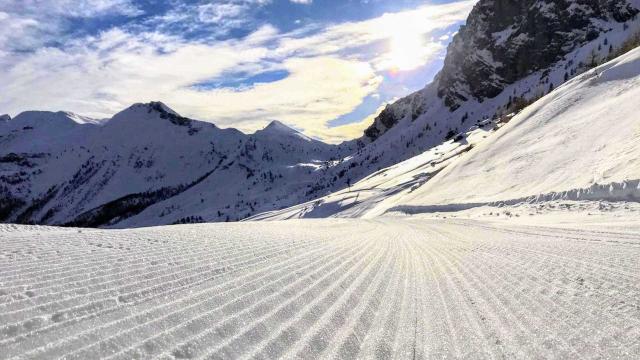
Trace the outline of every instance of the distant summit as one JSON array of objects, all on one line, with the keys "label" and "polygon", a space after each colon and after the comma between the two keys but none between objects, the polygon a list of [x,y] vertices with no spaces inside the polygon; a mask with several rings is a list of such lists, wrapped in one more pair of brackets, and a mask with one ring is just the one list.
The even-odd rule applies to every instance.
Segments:
[{"label": "distant summit", "polygon": [[286,136],[295,137],[310,142],[315,140],[308,137],[302,133],[292,128],[277,120],[274,120],[262,130],[256,132],[256,135],[261,136]]}]

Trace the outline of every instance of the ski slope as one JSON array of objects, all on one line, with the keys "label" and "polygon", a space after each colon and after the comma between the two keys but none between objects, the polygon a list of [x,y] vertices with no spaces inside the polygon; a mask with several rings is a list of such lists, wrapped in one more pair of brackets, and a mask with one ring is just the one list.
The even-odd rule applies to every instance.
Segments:
[{"label": "ski slope", "polygon": [[94,359],[160,358],[164,359],[275,358],[397,358],[516,359],[533,358],[628,359],[640,357],[640,234],[637,229],[600,227],[592,232],[575,226],[551,227],[478,221],[381,218],[374,220],[338,219],[178,226],[127,230],[89,230],[3,225],[0,229],[0,353],[1,359]]}]

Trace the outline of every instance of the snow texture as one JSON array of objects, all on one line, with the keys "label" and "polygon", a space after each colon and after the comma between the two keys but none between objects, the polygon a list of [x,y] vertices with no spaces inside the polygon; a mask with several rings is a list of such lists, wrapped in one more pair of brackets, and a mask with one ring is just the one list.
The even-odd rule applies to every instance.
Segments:
[{"label": "snow texture", "polygon": [[380,219],[376,220],[331,220],[172,226],[132,230],[83,230],[3,225],[0,229],[0,359],[64,358],[68,359],[197,358],[340,358],[387,359],[428,358],[519,359],[532,358],[636,358],[640,356],[640,291],[637,265],[640,258],[639,233],[601,228],[597,232],[571,227],[548,227],[455,220]]}]

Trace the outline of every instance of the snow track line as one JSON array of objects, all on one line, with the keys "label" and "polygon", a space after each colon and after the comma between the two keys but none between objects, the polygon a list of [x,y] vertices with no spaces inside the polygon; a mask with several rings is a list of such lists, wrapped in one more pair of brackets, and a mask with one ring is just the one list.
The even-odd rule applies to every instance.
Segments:
[{"label": "snow track line", "polygon": [[[434,358],[513,359],[538,358],[638,358],[640,354],[640,235],[632,233],[480,223],[473,221],[382,218],[375,220],[333,220],[186,226],[146,229],[90,232],[29,230],[1,232],[0,244],[10,243],[12,260],[0,262],[0,332],[0,359],[114,359],[149,358],[174,359],[355,358],[421,359]],[[96,243],[109,244],[113,248],[95,247]]]},{"label": "snow track line", "polygon": [[[462,276],[460,277],[466,284],[462,288],[475,290],[477,294],[481,294],[489,302],[494,299],[495,306],[494,309],[498,311],[502,310],[506,317],[505,323],[514,325],[525,338],[531,338],[535,336],[531,329],[543,329],[546,324],[537,324],[537,326],[526,326],[526,319],[517,311],[525,307],[519,300],[512,296],[512,292],[503,291],[500,287],[496,285],[491,271],[486,271],[479,273],[476,269],[464,266],[457,266],[450,261],[453,259],[460,261],[458,255],[447,249],[440,249],[440,258],[444,260],[447,264],[449,269],[457,269]],[[517,345],[521,351],[526,349],[526,353],[540,353],[540,348],[530,348],[531,344],[525,343],[521,343]],[[511,311],[509,304],[517,304],[516,311]],[[446,239],[450,241],[453,238],[449,235]],[[513,356],[522,355],[514,352]],[[476,266],[483,266],[479,262]],[[531,317],[528,321],[535,320]],[[454,272],[450,270],[448,273]]]},{"label": "snow track line", "polygon": [[[100,346],[104,346],[105,343],[112,342],[117,337],[127,337],[127,341],[131,340],[129,333],[133,333],[134,337],[138,337],[146,331],[143,327],[153,325],[153,322],[158,322],[166,320],[174,316],[180,315],[181,312],[194,308],[201,307],[204,303],[212,301],[222,297],[235,290],[259,283],[276,274],[281,273],[303,261],[307,260],[306,257],[295,258],[288,262],[278,264],[284,266],[280,269],[276,266],[269,267],[259,271],[245,275],[239,276],[238,280],[249,281],[238,284],[233,280],[227,281],[213,288],[207,288],[203,291],[193,294],[189,294],[189,297],[178,299],[168,303],[161,303],[161,305],[136,313],[129,317],[106,324],[97,329],[92,329],[77,337],[86,336],[99,330],[120,323],[126,331],[116,333],[107,338],[104,333],[99,336],[93,334],[93,338],[100,339]],[[146,344],[144,348],[151,348],[148,344],[152,338],[150,337],[139,341]],[[178,311],[167,313],[164,311],[170,311],[170,306],[179,306]],[[256,277],[255,274],[259,274],[272,269],[279,269],[276,271],[272,272]],[[126,322],[132,322],[135,324],[142,324],[132,328],[126,326]],[[164,330],[162,336],[171,329],[162,324]],[[324,260],[327,254],[314,261],[320,261]],[[228,288],[221,292],[217,291],[218,289],[222,290],[226,285]],[[87,349],[77,349],[87,353]],[[249,280],[253,275],[256,279]],[[314,255],[312,251],[308,256]],[[147,320],[143,324],[141,320]],[[271,283],[275,282],[270,279]],[[153,313],[158,315],[152,316]]]},{"label": "snow track line", "polygon": [[[344,291],[338,295],[339,289],[334,286],[330,292],[325,291],[326,295],[322,298],[319,297],[310,303],[304,306],[299,312],[301,315],[296,319],[290,319],[275,332],[276,336],[272,336],[264,341],[256,348],[261,352],[263,357],[289,357],[281,352],[284,349],[280,349],[280,352],[274,352],[274,346],[286,339],[289,334],[294,333],[298,330],[305,329],[308,336],[316,337],[325,332],[325,326],[330,322],[327,317],[335,314],[337,310],[335,310],[336,306],[341,305],[340,309],[344,309],[344,304],[353,297],[353,293],[362,288],[368,289],[372,282],[380,280],[379,276],[380,272],[376,271],[377,272],[361,273],[355,281],[356,286],[351,286],[347,288],[341,287]],[[390,263],[391,258],[383,254],[381,258],[372,261],[381,261],[384,259],[387,267]],[[301,342],[302,338],[298,337],[296,343],[300,346],[309,347],[310,339],[306,342]],[[378,269],[383,265],[377,262],[373,268]],[[306,354],[317,353],[307,348]],[[265,352],[265,347],[270,345],[271,351]],[[296,353],[296,350],[291,349],[286,349],[290,353]],[[255,352],[250,357],[259,357]],[[225,354],[223,353],[211,357],[218,357]],[[327,309],[321,312],[323,306]],[[376,276],[372,281],[371,276]]]},{"label": "snow track line", "polygon": [[[129,288],[140,285],[144,282],[139,282],[125,286],[112,290],[105,290],[107,297],[110,298],[117,297],[117,300],[110,300],[106,301],[111,305],[106,305],[108,308],[118,306],[118,303],[124,303],[131,302],[136,303],[152,296],[158,296],[173,289],[164,289],[167,283],[163,281],[161,285],[156,283],[151,283],[146,287],[142,289],[122,293],[119,289]],[[190,275],[175,278],[176,274],[170,276],[166,275],[152,279],[158,282],[163,279],[170,280],[169,283],[175,284],[179,287],[192,286],[202,281],[212,275],[216,275],[225,270],[227,266],[210,269],[203,267],[196,268],[192,270],[202,269],[198,275]],[[80,305],[80,307],[72,307],[68,309],[77,311],[81,314],[90,311],[86,316],[91,316],[91,308],[96,308],[100,312],[104,311],[101,301],[97,300],[87,305]],[[15,325],[6,325],[0,328],[0,346],[7,340],[3,338],[6,333],[7,329],[15,329]],[[52,321],[57,322],[64,321],[64,316],[65,312],[58,312],[52,316]],[[246,264],[246,261],[229,265],[231,267]],[[38,306],[37,309],[44,311],[51,311],[51,309]],[[194,282],[183,283],[188,279],[195,279]],[[253,254],[249,259],[256,257],[259,258],[259,254]],[[86,296],[79,296],[76,298],[82,300]],[[187,270],[176,273],[178,274],[187,272]],[[144,283],[148,283],[152,280],[145,280]],[[21,335],[18,333],[13,336]],[[34,329],[28,329],[30,332]],[[201,277],[198,280],[197,276]]]},{"label": "snow track line", "polygon": [[[229,336],[224,333],[224,325],[230,325],[241,333],[248,330],[247,326],[259,325],[258,319],[266,319],[277,314],[280,310],[301,300],[305,295],[309,297],[313,295],[317,297],[322,296],[323,286],[331,286],[336,288],[345,284],[352,278],[354,273],[362,272],[368,265],[364,255],[371,247],[369,243],[367,248],[363,249],[349,257],[346,261],[342,262],[336,267],[331,262],[321,269],[332,269],[324,272],[316,271],[304,277],[301,277],[277,292],[247,308],[239,308],[217,328],[200,334],[175,348],[172,352],[175,356],[183,352],[186,347],[189,353],[194,351],[199,352],[194,346],[206,341],[206,336],[218,336],[217,341],[225,341]],[[247,316],[254,320],[248,325],[241,327],[238,320],[243,316]],[[280,304],[274,301],[283,296],[287,295],[284,303]],[[200,358],[206,354],[201,354],[194,357]],[[305,282],[311,280],[310,284]]]},{"label": "snow track line", "polygon": [[[81,286],[86,282],[90,282],[96,280],[96,277],[91,278],[89,273],[89,277],[85,282],[77,281],[73,283],[74,287],[65,291],[68,292],[81,292],[81,299],[92,293],[93,292],[86,288],[95,288],[99,289],[108,284],[112,284],[120,282],[121,287],[127,286],[126,285],[125,279],[136,279],[135,272],[126,271],[126,272],[117,273],[112,273],[103,276],[116,277],[116,280],[112,280],[91,284],[85,288]],[[210,257],[213,253],[206,253],[195,257],[182,256],[174,259],[181,262],[184,259],[189,259],[191,262],[181,263],[180,268],[185,269],[190,269],[188,265],[197,264],[205,264],[211,260]],[[148,276],[152,274],[162,274],[162,271],[158,270],[142,274],[149,281],[155,279]],[[35,287],[29,286],[29,291],[37,290],[40,292],[44,289]],[[163,272],[165,273],[171,273],[175,274],[175,269],[168,269]],[[8,307],[14,304],[12,303],[0,305],[0,312],[4,306]],[[45,296],[55,295],[59,295],[56,293],[46,293]],[[30,303],[38,299],[26,299]],[[40,308],[45,304],[39,303],[36,307]],[[68,280],[64,276],[60,281]],[[251,255],[251,256],[255,256],[255,249]],[[246,251],[251,253],[251,248]],[[101,291],[108,291],[108,288]],[[124,279],[121,277],[126,274]]]},{"label": "snow track line", "polygon": [[[550,313],[547,309],[557,309],[563,311],[561,316],[564,318],[577,318],[577,324],[566,324],[566,326],[563,330],[570,335],[573,331],[573,328],[583,321],[571,312],[570,308],[557,303],[551,302],[547,302],[545,305],[538,305],[538,312],[548,315],[547,318],[560,316],[559,315]],[[487,273],[499,271],[502,274],[496,273],[494,277],[513,278],[512,273],[520,272],[523,270],[527,271],[525,266],[523,266],[508,270],[501,270],[494,267],[492,269],[488,269]],[[578,356],[578,353],[567,343],[562,338],[558,338],[557,341],[564,344],[563,345],[573,353],[572,357]],[[599,328],[602,324],[600,323],[591,323],[593,331],[603,334]],[[596,349],[589,349],[593,353],[598,353],[601,357],[605,356]],[[519,283],[519,279],[513,279],[510,283],[514,286]],[[544,322],[532,328],[540,329],[545,327]],[[510,291],[504,294],[513,294],[517,293],[514,288],[511,288]],[[516,308],[520,309],[525,308],[532,308],[521,304]],[[528,297],[521,297],[522,300],[516,300],[516,302],[527,301]],[[459,269],[467,269],[471,268],[473,273],[473,268],[470,267],[460,266]],[[494,294],[498,293],[495,288],[489,291]],[[453,236],[450,234],[445,237],[450,240]],[[548,285],[548,283],[543,283],[539,282],[540,285]],[[484,267],[482,263],[478,262],[479,266]],[[552,329],[548,329],[547,332],[551,333]],[[564,310],[564,306],[568,308],[565,312]],[[508,281],[503,284],[508,286]],[[499,260],[494,263],[502,263]],[[539,298],[544,302],[545,298]],[[559,262],[561,264],[565,264],[567,263]],[[624,324],[617,324],[621,326]],[[569,356],[567,353],[565,356]]]},{"label": "snow track line", "polygon": [[[461,312],[462,316],[466,318],[466,322],[474,329],[467,329],[467,334],[476,334],[480,336],[468,336],[469,340],[473,340],[475,343],[473,347],[465,346],[468,348],[482,349],[482,357],[490,358],[492,359],[496,357],[491,348],[486,345],[489,337],[478,316],[473,316],[479,312],[474,311],[473,302],[468,294],[464,294],[474,290],[473,284],[465,276],[454,277],[450,274],[464,275],[449,263],[447,254],[435,251],[435,246],[428,247],[424,246],[426,242],[437,242],[437,232],[430,229],[430,236],[423,241],[414,240],[416,249],[424,254],[424,259],[428,259],[439,268],[447,279],[446,281],[459,298],[465,300],[460,302],[460,304],[466,304]],[[420,239],[420,232],[410,225],[415,234],[414,239]],[[480,356],[476,350],[475,356]],[[468,356],[467,353],[462,356]]]},{"label": "snow track line", "polygon": [[[234,298],[231,298],[217,305],[213,308],[208,308],[205,313],[200,312],[197,316],[193,317],[186,321],[184,320],[173,327],[163,327],[164,331],[162,334],[145,338],[140,342],[147,343],[155,342],[165,345],[167,344],[168,340],[162,341],[158,341],[157,338],[165,337],[170,330],[173,331],[178,330],[179,327],[189,327],[190,331],[193,331],[193,326],[187,325],[196,318],[205,316],[212,311],[216,309],[232,303],[232,302],[237,301],[238,297]],[[241,296],[245,296],[253,292],[257,292],[279,283],[283,279],[287,277],[291,277],[292,272],[286,270],[291,266],[286,267],[278,273],[271,272],[265,276],[267,277],[275,275],[277,276],[261,284],[259,283],[265,280],[265,277],[259,278],[253,282],[259,285],[254,288],[248,288],[251,290],[243,295],[241,292]],[[305,268],[313,269],[317,265],[330,258],[326,254],[312,261],[308,262],[305,266],[298,266],[297,270],[291,269],[294,274]],[[306,254],[302,259],[294,259],[295,261],[291,265],[300,265],[297,263],[306,260]],[[212,300],[205,297],[205,301],[199,301],[192,306],[198,306],[205,302]],[[129,349],[123,349],[128,353],[135,353],[131,348]],[[150,346],[145,345],[144,348],[150,348]],[[163,316],[161,320],[166,318],[168,316]],[[226,295],[223,293],[219,294],[219,296]],[[180,309],[180,311],[184,311],[186,309]],[[209,292],[207,289],[205,293]]]}]

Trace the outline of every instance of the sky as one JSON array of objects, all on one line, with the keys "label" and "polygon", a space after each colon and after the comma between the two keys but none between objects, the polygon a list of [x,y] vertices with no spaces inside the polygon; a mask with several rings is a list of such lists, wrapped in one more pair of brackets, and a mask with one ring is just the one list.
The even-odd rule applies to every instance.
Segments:
[{"label": "sky", "polygon": [[447,45],[474,5],[475,0],[426,1],[406,0],[0,0],[0,112],[14,116],[25,110],[71,111],[88,117],[107,118],[137,102],[162,101],[184,116],[212,122],[221,127],[234,127],[249,133],[262,128],[273,120],[278,120],[315,138],[334,143],[358,137],[385,105],[425,86],[440,69]]}]

